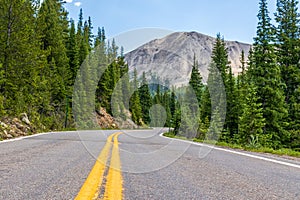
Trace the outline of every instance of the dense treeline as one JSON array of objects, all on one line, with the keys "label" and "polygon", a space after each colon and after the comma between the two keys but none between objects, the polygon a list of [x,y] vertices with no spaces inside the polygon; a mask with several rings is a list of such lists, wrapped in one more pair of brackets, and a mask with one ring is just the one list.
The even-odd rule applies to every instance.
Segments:
[{"label": "dense treeline", "polygon": [[[245,146],[258,147],[262,146],[276,149],[285,148],[300,149],[300,61],[300,33],[298,5],[298,0],[277,0],[277,10],[275,14],[276,25],[271,23],[266,0],[260,0],[259,7],[257,32],[252,48],[249,53],[249,58],[245,58],[245,52],[242,52],[240,59],[241,63],[239,76],[235,77],[232,73],[224,40],[220,34],[218,34],[212,54],[212,61],[209,71],[209,77],[206,85],[202,85],[202,78],[198,68],[197,60],[194,55],[192,71],[189,83],[190,87],[176,88],[169,90],[164,90],[159,85],[153,88],[145,87],[145,74],[143,78],[143,86],[139,89],[141,109],[142,113],[135,116],[140,116],[142,122],[154,126],[161,125],[161,121],[166,121],[165,126],[174,126],[174,134],[202,140],[216,140]],[[150,112],[150,119],[148,114],[150,106],[159,104],[165,108],[155,106]],[[196,128],[193,120],[196,116],[199,120]]]},{"label": "dense treeline", "polygon": [[[200,122],[197,137],[199,139],[211,139],[210,134],[211,130],[217,130],[219,140],[229,143],[237,143],[245,146],[250,145],[257,147],[261,146],[273,148],[287,148],[300,149],[300,131],[299,127],[300,113],[300,64],[299,60],[300,40],[298,1],[294,0],[277,0],[277,11],[275,14],[276,25],[272,24],[269,14],[266,0],[260,0],[258,18],[257,35],[254,39],[254,43],[248,59],[245,58],[244,51],[241,56],[241,71],[237,77],[234,77],[229,66],[227,50],[225,46],[224,39],[218,33],[212,56],[212,64],[210,68],[210,78],[208,80],[208,86],[202,86],[203,95],[197,93],[200,104]],[[226,116],[223,129],[214,129],[215,126],[222,125],[222,112],[219,111],[220,107],[210,105],[214,100],[209,98],[213,96],[214,90],[209,90],[214,83],[209,80],[214,80],[215,72],[216,67],[223,81],[226,95]],[[193,70],[190,83],[199,82],[199,72]],[[192,85],[195,91],[199,91],[198,86]],[[179,131],[175,134],[181,134]],[[222,104],[221,100],[218,104]]]},{"label": "dense treeline", "polygon": [[[0,118],[18,116],[22,113],[27,113],[28,117],[38,130],[45,130],[69,128],[92,128],[96,125],[93,123],[95,110],[99,111],[102,106],[108,113],[123,120],[130,118],[138,125],[163,125],[160,120],[150,120],[149,110],[153,102],[167,104],[172,95],[168,93],[163,94],[151,95],[144,75],[141,84],[138,79],[136,69],[130,82],[128,65],[124,62],[123,48],[119,49],[114,40],[110,41],[106,39],[104,28],[98,28],[97,34],[93,35],[92,21],[90,17],[85,22],[81,9],[77,25],[73,19],[68,19],[68,13],[64,6],[64,0],[45,0],[41,3],[37,0],[16,0],[12,1],[0,0],[1,4],[0,11],[1,16],[0,35]],[[170,111],[168,111],[168,121],[170,121]],[[173,103],[175,98],[173,94]]]},{"label": "dense treeline", "polygon": [[[0,0],[0,69],[0,114],[1,118],[8,116],[15,117],[22,113],[27,113],[29,118],[38,130],[45,129],[61,129],[65,127],[74,127],[74,121],[72,111],[72,97],[75,80],[79,69],[81,65],[89,54],[96,48],[103,50],[102,58],[109,66],[108,71],[114,73],[114,77],[123,75],[129,71],[119,53],[118,48],[113,40],[111,46],[106,39],[104,28],[98,28],[98,34],[94,37],[91,17],[84,21],[81,9],[78,22],[76,26],[73,20],[68,18],[68,13],[64,6],[65,1],[57,0],[45,0],[41,3],[37,0]],[[104,98],[111,89],[104,85],[99,84],[97,98],[101,100],[101,105],[105,107],[109,99]],[[99,91],[104,93],[100,98]],[[109,80],[115,83],[117,80]],[[116,62],[109,62],[115,60],[116,58]]]},{"label": "dense treeline", "polygon": [[[260,0],[258,18],[257,34],[248,59],[242,51],[240,73],[236,78],[232,73],[224,40],[219,33],[212,53],[212,62],[209,69],[209,77],[206,85],[202,84],[202,78],[198,68],[197,55],[194,56],[189,87],[179,88],[170,88],[166,80],[164,85],[155,74],[150,77],[158,84],[148,85],[145,72],[140,78],[136,68],[130,76],[128,66],[124,61],[123,48],[119,49],[114,40],[107,41],[104,28],[98,28],[98,33],[94,36],[91,17],[84,21],[81,9],[77,25],[69,18],[61,0],[45,0],[41,3],[37,0],[0,0],[0,117],[17,116],[25,112],[37,129],[61,129],[65,127],[75,127],[75,118],[80,128],[89,128],[93,126],[91,114],[103,107],[116,118],[125,119],[131,118],[139,126],[163,126],[174,127],[175,134],[203,140],[216,140],[243,145],[262,146],[273,148],[287,148],[300,149],[300,38],[298,0],[277,0],[277,9],[275,15],[276,24],[271,23],[266,0]],[[79,72],[80,66],[84,66],[84,70]]]}]

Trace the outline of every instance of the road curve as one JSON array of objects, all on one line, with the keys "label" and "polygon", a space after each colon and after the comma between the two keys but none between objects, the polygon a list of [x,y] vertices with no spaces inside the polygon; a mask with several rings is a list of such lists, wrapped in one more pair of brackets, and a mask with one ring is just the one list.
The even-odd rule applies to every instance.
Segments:
[{"label": "road curve", "polygon": [[6,142],[0,142],[0,199],[11,200],[22,199],[86,199],[90,198],[101,199],[171,199],[294,199],[300,199],[300,162],[288,160],[274,156],[255,153],[249,153],[224,150],[220,148],[213,149],[182,141],[174,140],[160,136],[161,128],[153,130],[91,131],[48,133]]}]

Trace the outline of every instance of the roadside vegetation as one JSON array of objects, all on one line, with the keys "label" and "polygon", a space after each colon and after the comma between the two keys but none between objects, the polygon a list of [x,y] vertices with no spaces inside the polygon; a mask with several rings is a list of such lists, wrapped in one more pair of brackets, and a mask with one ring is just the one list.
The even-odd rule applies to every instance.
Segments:
[{"label": "roadside vegetation", "polygon": [[300,159],[300,152],[289,148],[273,149],[274,148],[264,147],[254,142],[251,143],[251,141],[247,146],[235,143],[230,143],[208,140],[201,140],[196,138],[190,139],[188,139],[185,137],[175,135],[174,132],[166,132],[168,133],[164,133],[163,135],[170,138],[174,138],[183,140],[187,140],[195,142],[202,143],[210,145],[214,145],[227,148],[236,149],[254,152],[263,153],[268,153],[283,156],[299,157]]},{"label": "roadside vegetation", "polygon": [[[123,49],[118,47],[114,40],[108,42],[104,28],[97,28],[97,35],[93,34],[92,18],[84,19],[82,9],[77,24],[69,17],[62,0],[45,0],[41,3],[37,0],[22,0],[12,1],[0,0],[0,79],[0,120],[18,117],[25,112],[32,126],[28,133],[52,130],[69,130],[75,128],[74,110],[80,113],[97,112],[102,108],[115,117],[124,120],[130,119],[140,127],[149,127],[164,126],[173,128],[173,136],[199,141],[217,140],[220,145],[260,151],[299,155],[300,149],[300,38],[298,0],[277,0],[277,10],[274,16],[274,25],[265,0],[260,0],[258,18],[257,33],[249,57],[242,52],[240,57],[241,63],[239,76],[234,76],[228,60],[228,54],[223,37],[218,33],[213,51],[207,84],[203,84],[202,78],[198,68],[197,55],[194,55],[189,87],[176,88],[168,85],[168,80],[163,80],[156,74],[150,74],[151,80],[148,80],[149,74],[138,77],[138,65],[131,75],[128,66],[124,59]],[[96,81],[95,77],[88,75],[103,73],[100,80],[96,83],[97,87],[93,101],[97,102],[94,108],[90,108],[88,102],[75,108],[71,101],[80,96],[88,96],[89,85],[76,85],[88,93],[78,94],[74,91],[78,70],[88,55],[96,55],[102,62],[99,68],[86,68],[90,73],[83,73],[79,75],[80,80]],[[89,128],[92,120],[80,114],[80,128]],[[224,87],[224,94],[211,89]],[[6,128],[0,124],[0,133]],[[148,86],[148,81],[157,83]],[[119,98],[114,100],[114,94]]]},{"label": "roadside vegetation", "polygon": [[[217,137],[217,144],[236,148],[280,154],[299,156],[300,148],[300,68],[299,61],[300,57],[300,39],[298,1],[294,0],[277,0],[277,11],[274,16],[277,24],[273,24],[269,13],[266,0],[260,0],[259,7],[257,31],[257,35],[254,39],[254,43],[248,58],[246,58],[243,51],[241,55],[241,70],[238,77],[234,77],[229,66],[227,50],[225,46],[224,40],[219,33],[212,54],[212,64],[210,68],[210,73],[207,85],[202,85],[200,81],[202,79],[197,67],[193,67],[190,84],[197,95],[199,111],[199,125],[196,131],[196,134],[188,135],[186,131],[179,128],[183,125],[182,120],[186,124],[195,116],[181,117],[181,120],[175,119],[174,132],[168,136],[175,137],[184,137],[191,140],[200,141],[209,141]],[[217,77],[215,67],[222,78],[226,93],[226,117],[224,111],[219,110],[223,107],[216,106],[212,107],[212,102],[215,105],[222,105],[222,101],[216,102],[210,96],[215,95],[214,91],[210,91],[209,87],[213,85]],[[188,107],[191,111],[194,105],[191,102]],[[197,65],[196,61],[193,65]]]}]

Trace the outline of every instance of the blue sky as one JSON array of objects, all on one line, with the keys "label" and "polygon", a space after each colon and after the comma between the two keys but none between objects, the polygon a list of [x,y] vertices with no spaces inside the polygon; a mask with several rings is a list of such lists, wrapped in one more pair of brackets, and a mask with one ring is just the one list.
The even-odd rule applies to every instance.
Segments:
[{"label": "blue sky", "polygon": [[[77,21],[80,8],[83,8],[85,18],[92,16],[93,27],[105,27],[106,33],[109,38],[134,29],[147,28],[157,28],[165,30],[178,31],[195,31],[209,35],[214,36],[219,32],[224,36],[226,40],[235,40],[248,43],[252,43],[256,31],[258,6],[259,0],[68,0],[65,6],[70,12],[70,17]],[[276,0],[269,0],[270,13],[272,17],[275,10]]]}]

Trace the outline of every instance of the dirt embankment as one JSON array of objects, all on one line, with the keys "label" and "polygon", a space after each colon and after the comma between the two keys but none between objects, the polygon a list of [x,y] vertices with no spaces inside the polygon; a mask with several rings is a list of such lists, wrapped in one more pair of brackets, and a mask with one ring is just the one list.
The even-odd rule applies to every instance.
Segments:
[{"label": "dirt embankment", "polygon": [[[35,129],[33,124],[30,121],[26,113],[22,113],[18,118],[5,117],[1,119],[0,120],[0,140],[9,139],[22,136],[25,136],[37,133],[36,129]],[[131,120],[130,112],[126,113],[127,119],[117,118],[112,117],[104,108],[100,108],[96,113],[97,122],[100,127],[104,129],[135,129],[139,127]]]}]

